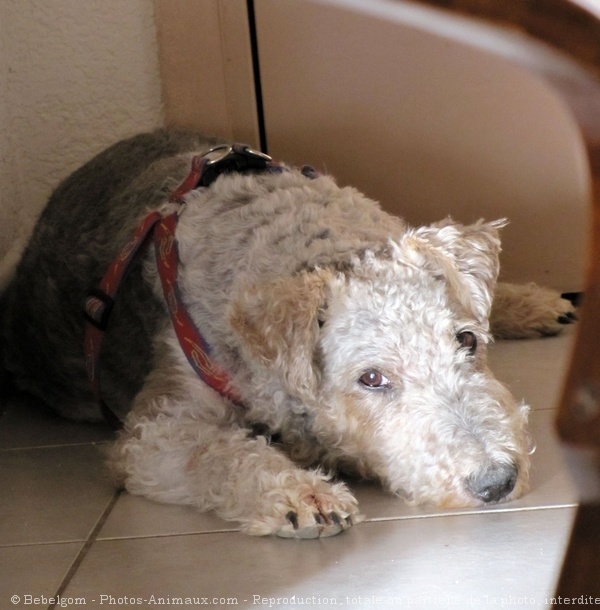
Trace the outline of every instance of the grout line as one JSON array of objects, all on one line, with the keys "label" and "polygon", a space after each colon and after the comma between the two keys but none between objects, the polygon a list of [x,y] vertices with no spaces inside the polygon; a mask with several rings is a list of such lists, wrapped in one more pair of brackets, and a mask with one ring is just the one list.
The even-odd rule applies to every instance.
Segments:
[{"label": "grout line", "polygon": [[399,521],[417,520],[439,518],[490,515],[501,515],[509,513],[519,513],[560,509],[558,510],[577,508],[579,503],[570,503],[542,506],[533,506],[509,508],[504,509],[472,511],[471,512],[463,511],[447,513],[415,515],[367,518],[361,523],[373,523]]},{"label": "grout line", "polygon": [[122,489],[118,489],[114,493],[111,499],[96,523],[90,534],[71,565],[53,597],[56,601],[48,606],[47,610],[53,610],[60,601],[62,595],[73,578],[87,554],[96,540],[99,533],[115,505],[122,493]]},{"label": "grout line", "polygon": [[66,448],[88,446],[100,446],[111,442],[113,441],[106,439],[108,440],[92,441],[73,443],[48,444],[46,445],[33,445],[14,447],[0,447],[0,453],[5,452],[27,451],[39,449],[47,449]]},{"label": "grout line", "polygon": [[126,536],[110,536],[99,538],[97,542],[132,540],[141,540],[159,538],[170,538],[192,536],[201,536],[213,534],[219,534],[240,533],[242,529],[236,528],[228,529],[227,527],[222,529],[198,531],[180,532],[157,534],[132,535]]},{"label": "grout line", "polygon": [[36,542],[28,542],[6,543],[0,543],[0,549],[12,548],[19,547],[33,547],[46,546],[57,545],[78,544],[85,543],[86,540],[74,539],[72,540],[55,540]]},{"label": "grout line", "polygon": [[[400,515],[384,517],[366,517],[361,523],[374,523],[430,519],[461,516],[484,515],[492,514],[496,515],[510,513],[569,509],[578,507],[578,503],[572,502],[562,504],[539,506],[531,506],[499,509],[466,511],[447,513],[437,513],[409,515]],[[100,527],[96,526],[94,530],[96,534],[93,541],[89,539],[86,541],[78,540],[53,541],[0,544],[0,548],[6,548],[71,544],[84,542],[84,546],[89,542],[111,542],[125,540],[141,540],[155,538],[194,536],[216,534],[241,533],[241,528],[228,528],[182,532],[175,532],[159,534],[148,534],[98,537]],[[108,515],[103,513],[98,525],[103,525]],[[113,498],[107,509],[113,507],[115,502]]]}]

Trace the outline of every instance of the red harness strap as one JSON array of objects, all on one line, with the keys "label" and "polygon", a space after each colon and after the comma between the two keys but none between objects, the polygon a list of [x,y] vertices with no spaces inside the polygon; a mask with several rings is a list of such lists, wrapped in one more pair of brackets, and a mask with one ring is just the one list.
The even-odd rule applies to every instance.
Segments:
[{"label": "red harness strap", "polygon": [[210,348],[200,333],[184,306],[177,282],[177,272],[179,259],[175,231],[178,219],[178,213],[173,213],[163,219],[155,226],[154,235],[155,248],[158,271],[161,281],[166,302],[169,309],[174,329],[182,349],[193,369],[204,382],[220,394],[237,404],[241,404],[239,397],[230,389],[228,375],[215,365],[210,358]]},{"label": "red harness strap", "polygon": [[130,265],[143,246],[147,245],[149,237],[157,223],[163,218],[159,212],[154,212],[146,216],[117,257],[111,264],[102,279],[97,289],[90,291],[86,297],[83,304],[84,315],[87,321],[84,340],[85,362],[88,378],[103,415],[109,424],[115,429],[119,429],[122,425],[118,417],[109,409],[100,396],[100,354],[105,333],[116,296],[122,281]]},{"label": "red harness strap", "polygon": [[[97,289],[90,291],[84,300],[83,309],[87,321],[84,342],[86,370],[92,389],[107,422],[115,429],[122,428],[122,423],[117,415],[111,411],[101,398],[100,385],[100,353],[108,322],[121,282],[134,259],[153,238],[158,271],[175,332],[183,352],[195,372],[210,387],[226,398],[240,405],[240,399],[230,387],[228,376],[211,361],[209,347],[186,310],[182,300],[177,281],[179,258],[175,234],[179,213],[175,212],[163,217],[157,210],[147,215],[107,270]],[[190,174],[173,193],[169,201],[181,203],[184,195],[201,183],[206,168],[216,164],[208,155],[214,151],[193,158]],[[221,161],[231,164],[232,160],[237,164],[233,169],[239,169],[239,159],[246,163],[249,156],[254,165],[249,169],[269,167],[265,161],[271,158],[237,145],[228,149]]]}]

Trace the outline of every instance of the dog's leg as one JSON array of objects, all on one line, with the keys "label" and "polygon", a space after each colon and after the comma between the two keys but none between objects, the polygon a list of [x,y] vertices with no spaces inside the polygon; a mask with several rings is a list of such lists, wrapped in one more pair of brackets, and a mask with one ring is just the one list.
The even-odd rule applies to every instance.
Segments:
[{"label": "dog's leg", "polygon": [[576,320],[575,310],[570,301],[562,298],[559,292],[532,283],[523,285],[503,283],[498,283],[495,292],[490,320],[492,333],[495,337],[503,339],[511,339],[534,338],[542,336],[552,336],[561,332],[565,325],[570,324]]},{"label": "dog's leg", "polygon": [[221,398],[197,380],[173,369],[153,371],[137,399],[134,408],[127,420],[125,429],[110,451],[110,466],[120,482],[129,491],[158,501],[193,505],[202,510],[213,510],[224,519],[240,521],[244,532],[255,535],[276,534],[283,537],[314,538],[334,535],[346,529],[359,519],[356,501],[343,483],[332,483],[322,472],[299,469],[284,453],[269,444],[263,436],[253,437],[250,430],[244,428],[232,408],[224,404]]}]

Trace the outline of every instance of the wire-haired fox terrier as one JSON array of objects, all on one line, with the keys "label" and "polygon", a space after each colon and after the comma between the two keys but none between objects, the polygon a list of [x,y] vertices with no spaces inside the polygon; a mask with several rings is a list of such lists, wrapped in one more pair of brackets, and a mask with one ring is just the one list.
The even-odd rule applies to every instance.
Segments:
[{"label": "wire-haired fox terrier", "polygon": [[527,337],[555,334],[574,318],[573,307],[556,293],[536,286],[496,285],[502,221],[462,225],[450,220],[419,228],[410,227],[352,188],[342,187],[310,168],[290,169],[244,146],[220,146],[203,155],[215,143],[196,135],[159,131],[117,143],[74,173],[53,194],[1,299],[1,362],[19,387],[36,395],[61,414],[78,420],[98,420],[101,410],[123,426],[109,452],[109,465],[118,482],[131,492],[164,502],[189,504],[239,522],[247,534],[306,538],[335,535],[361,519],[355,497],[332,473],[346,473],[380,481],[386,489],[413,504],[428,503],[445,507],[474,506],[517,498],[527,490],[532,442],[527,431],[528,406],[517,402],[486,366],[486,348],[492,336]]}]

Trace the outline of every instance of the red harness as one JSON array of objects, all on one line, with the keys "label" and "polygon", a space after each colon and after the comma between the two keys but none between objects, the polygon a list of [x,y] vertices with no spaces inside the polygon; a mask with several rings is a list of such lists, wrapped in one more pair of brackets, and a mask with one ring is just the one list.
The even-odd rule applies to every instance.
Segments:
[{"label": "red harness", "polygon": [[[232,389],[227,374],[211,361],[209,347],[186,310],[182,300],[177,280],[179,258],[175,233],[179,215],[178,211],[163,217],[157,210],[147,215],[107,270],[97,289],[90,291],[85,299],[83,309],[87,321],[84,340],[87,373],[95,396],[106,420],[115,429],[122,427],[122,423],[116,414],[110,410],[101,398],[100,385],[100,354],[105,333],[117,293],[125,275],[132,262],[152,240],[154,244],[158,271],[174,329],[181,347],[194,371],[208,386],[236,404],[241,404],[239,397]],[[221,174],[230,172],[283,171],[283,167],[272,162],[270,157],[242,145],[216,147],[202,155],[194,157],[190,174],[171,195],[170,202],[182,203],[184,195],[195,188],[208,186]]]}]

